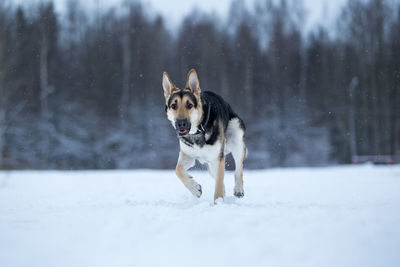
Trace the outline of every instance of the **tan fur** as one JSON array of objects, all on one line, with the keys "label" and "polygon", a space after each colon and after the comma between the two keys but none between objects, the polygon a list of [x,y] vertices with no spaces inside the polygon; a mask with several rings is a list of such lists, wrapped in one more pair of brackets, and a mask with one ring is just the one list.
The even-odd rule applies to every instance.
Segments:
[{"label": "tan fur", "polygon": [[217,158],[212,162],[208,164],[208,168],[210,175],[214,177],[216,181],[215,187],[214,198],[214,203],[219,198],[224,198],[225,196],[224,176],[225,170],[225,144],[226,142],[223,129],[223,125],[222,122],[219,122],[219,129],[221,134],[217,142],[218,142],[220,146],[220,152]]},{"label": "tan fur", "polygon": [[242,158],[240,160],[240,167],[239,165],[236,169],[238,170],[235,172],[235,183],[236,187],[243,188],[243,163],[246,156],[246,149],[245,147]]},{"label": "tan fur", "polygon": [[216,183],[214,195],[214,202],[219,198],[224,198],[225,196],[224,178],[225,164],[225,155],[223,158],[219,160],[218,166],[218,170]]},{"label": "tan fur", "polygon": [[224,198],[225,196],[224,178],[225,166],[225,141],[226,143],[222,122],[219,122],[219,128],[221,135],[220,133],[219,142],[221,143],[221,147],[220,156],[218,159],[218,165],[216,177],[216,183],[214,197],[214,202],[219,198]]},{"label": "tan fur", "polygon": [[[191,116],[193,111],[195,110],[194,107],[190,109],[187,108],[187,104],[188,102],[194,105],[194,104],[188,96],[184,96],[182,100],[178,95],[177,97],[173,98],[171,103],[175,103],[177,106],[177,110],[171,109],[168,112],[172,113],[172,116],[177,119],[181,119],[188,118]],[[197,108],[202,114],[202,107],[201,102],[199,99]],[[168,98],[167,101],[168,103]]]},{"label": "tan fur", "polygon": [[201,187],[187,172],[187,170],[193,166],[195,162],[195,160],[184,153],[180,151],[176,169],[176,174],[188,190],[192,192],[195,196],[200,197],[201,193]]},{"label": "tan fur", "polygon": [[[197,74],[197,72],[193,69],[192,69],[188,72],[186,84],[186,88],[191,88],[189,89],[194,90],[195,94],[196,94],[200,95],[201,89],[200,90],[199,80]],[[195,88],[192,87],[189,82],[189,79],[191,75],[195,75],[194,76],[196,79],[198,83],[197,82],[197,87]]]},{"label": "tan fur", "polygon": [[176,173],[178,177],[182,180],[184,180],[192,177],[185,171],[187,171],[186,167],[188,167],[187,165],[191,165],[190,164],[186,164],[186,166],[183,162],[186,160],[187,160],[187,156],[182,152],[180,152],[176,168]]},{"label": "tan fur", "polygon": [[[163,72],[163,81],[165,76],[166,77],[167,77],[170,83],[172,89],[170,90],[172,91],[166,91],[164,87],[164,96],[167,102],[169,97],[172,93],[179,91],[179,88],[176,87],[170,78],[167,72]],[[163,88],[164,86],[162,82]]]}]

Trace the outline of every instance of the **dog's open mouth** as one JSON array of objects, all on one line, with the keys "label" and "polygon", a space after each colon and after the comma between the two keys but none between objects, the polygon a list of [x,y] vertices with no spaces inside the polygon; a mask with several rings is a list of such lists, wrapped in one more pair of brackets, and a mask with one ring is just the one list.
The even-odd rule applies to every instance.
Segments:
[{"label": "dog's open mouth", "polygon": [[190,130],[188,129],[179,129],[178,128],[177,133],[179,136],[184,136],[188,134]]}]

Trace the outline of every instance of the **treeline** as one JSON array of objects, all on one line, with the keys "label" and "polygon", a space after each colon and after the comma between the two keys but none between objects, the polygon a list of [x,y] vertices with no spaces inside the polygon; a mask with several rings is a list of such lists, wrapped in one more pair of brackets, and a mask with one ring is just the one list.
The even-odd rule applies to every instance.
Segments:
[{"label": "treeline", "polygon": [[388,0],[352,0],[346,4],[337,20],[337,28],[333,31],[318,26],[309,34],[304,33],[302,27],[306,17],[300,1],[257,0],[254,8],[246,8],[242,1],[233,0],[226,22],[195,10],[186,16],[177,32],[169,32],[163,18],[146,9],[138,1],[127,1],[117,9],[88,11],[82,8],[77,0],[69,0],[65,14],[57,14],[51,1],[27,7],[0,5],[0,168],[59,168],[64,169],[109,168],[173,168],[176,162],[178,147],[174,133],[165,116],[161,79],[162,72],[167,71],[178,86],[183,86],[189,68],[197,68],[202,89],[215,91],[227,99],[246,122],[249,153],[246,166],[252,168],[281,166],[318,165],[350,162],[353,155],[393,155],[400,152],[400,5]]}]

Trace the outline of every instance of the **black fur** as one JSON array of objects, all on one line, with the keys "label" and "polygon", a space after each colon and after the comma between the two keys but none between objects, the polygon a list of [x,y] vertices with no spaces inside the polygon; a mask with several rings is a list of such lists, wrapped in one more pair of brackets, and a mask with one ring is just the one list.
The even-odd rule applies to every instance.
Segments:
[{"label": "black fur", "polygon": [[221,149],[219,155],[219,160],[223,160],[225,155],[224,150],[225,144],[223,143],[221,147]]},{"label": "black fur", "polygon": [[[205,145],[205,144],[212,145],[217,141],[220,134],[219,122],[222,122],[224,133],[226,133],[227,127],[230,120],[234,118],[238,118],[240,123],[240,127],[245,131],[245,126],[243,120],[239,118],[237,114],[233,111],[229,104],[225,101],[220,96],[213,92],[209,91],[202,92],[200,97],[203,105],[203,110],[204,114],[201,124],[205,130],[205,132],[200,131],[198,134],[188,135],[184,137],[180,137],[183,142],[191,147],[195,144],[201,147]],[[212,134],[206,140],[205,136],[206,133]],[[188,92],[183,92],[186,93],[191,94]],[[209,110],[210,114],[207,114]],[[170,99],[173,97],[171,95]]]}]

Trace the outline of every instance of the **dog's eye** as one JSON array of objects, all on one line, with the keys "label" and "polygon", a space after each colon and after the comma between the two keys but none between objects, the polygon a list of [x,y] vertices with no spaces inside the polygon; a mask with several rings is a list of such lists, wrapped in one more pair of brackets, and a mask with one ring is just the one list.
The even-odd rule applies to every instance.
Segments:
[{"label": "dog's eye", "polygon": [[173,103],[172,105],[171,103],[171,108],[174,110],[178,109],[177,108],[177,104]]},{"label": "dog's eye", "polygon": [[190,109],[193,107],[193,104],[192,104],[188,102],[187,104],[187,108]]}]

